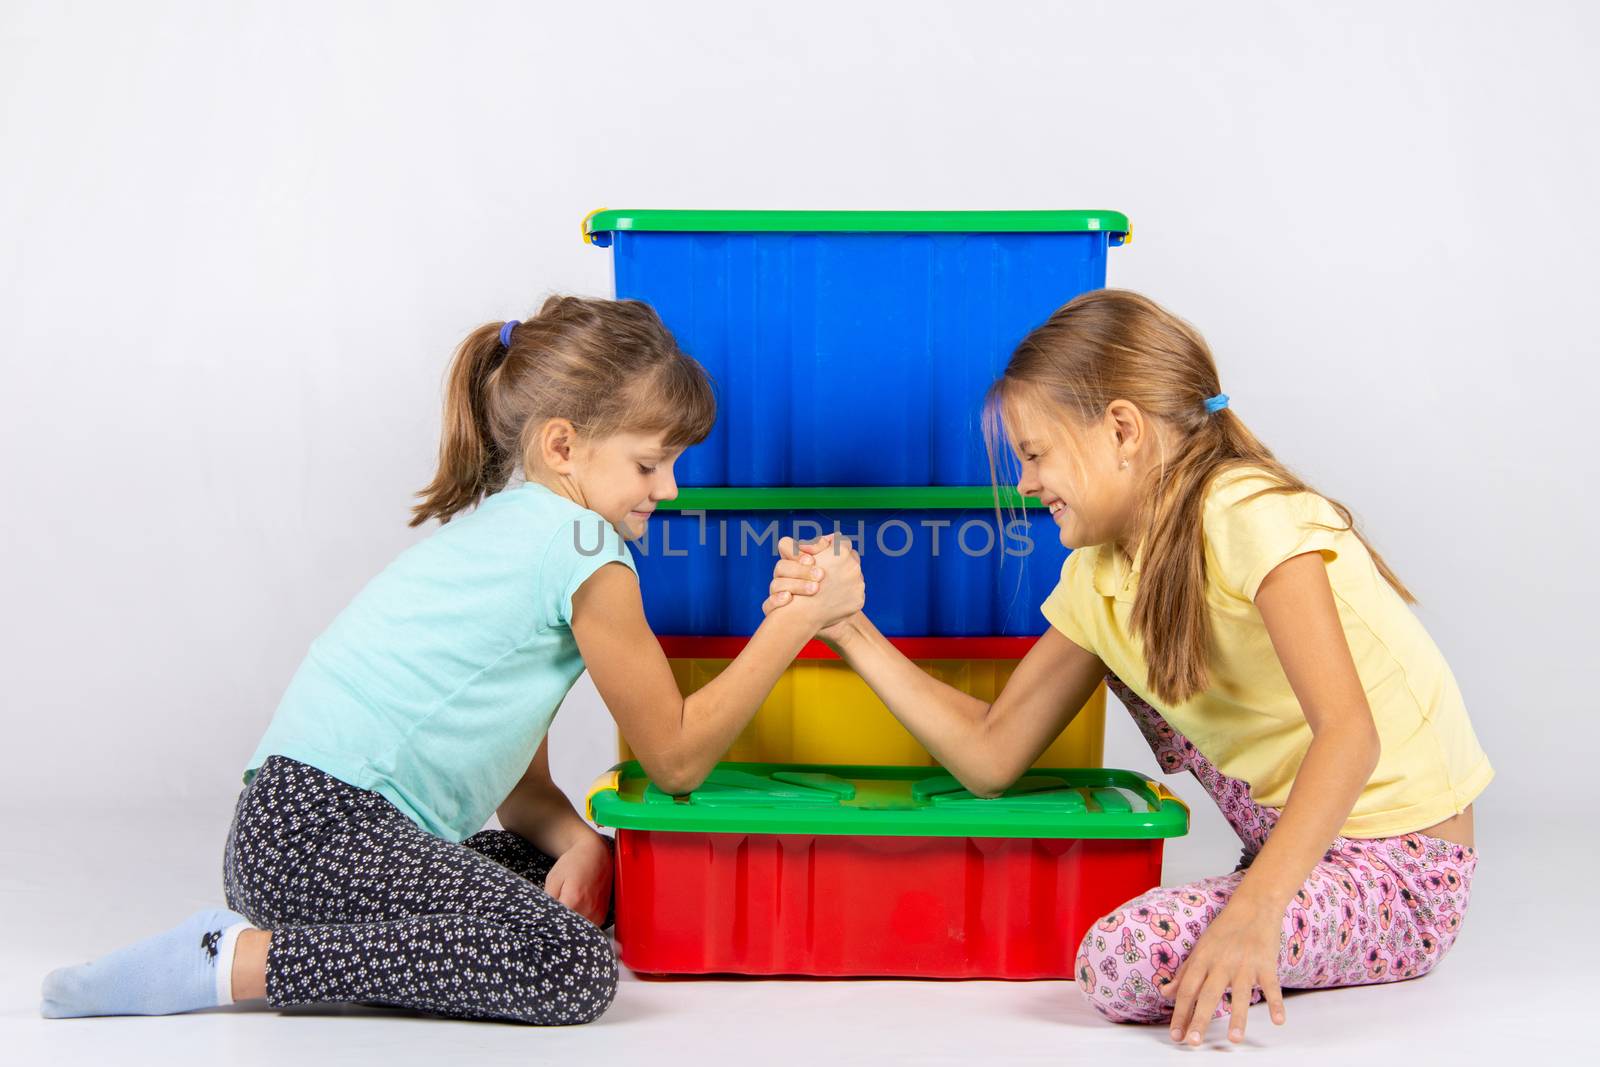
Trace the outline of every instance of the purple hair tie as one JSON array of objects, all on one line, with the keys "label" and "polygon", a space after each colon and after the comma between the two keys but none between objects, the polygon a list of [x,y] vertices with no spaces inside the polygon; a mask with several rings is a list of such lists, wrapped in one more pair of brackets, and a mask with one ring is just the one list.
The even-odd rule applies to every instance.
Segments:
[{"label": "purple hair tie", "polygon": [[509,320],[504,323],[500,330],[499,337],[499,342],[502,347],[509,348],[512,332],[516,326],[520,325],[520,320]]}]

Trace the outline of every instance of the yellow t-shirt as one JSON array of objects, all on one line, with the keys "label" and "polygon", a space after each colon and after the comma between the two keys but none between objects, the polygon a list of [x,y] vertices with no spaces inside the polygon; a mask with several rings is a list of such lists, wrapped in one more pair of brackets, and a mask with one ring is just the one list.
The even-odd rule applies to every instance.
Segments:
[{"label": "yellow t-shirt", "polygon": [[1368,551],[1324,498],[1312,493],[1274,493],[1243,499],[1273,483],[1259,467],[1227,470],[1212,482],[1203,509],[1207,606],[1210,626],[1209,688],[1175,707],[1165,708],[1150,692],[1141,641],[1130,636],[1129,626],[1142,558],[1129,565],[1110,544],[1072,551],[1042,611],[1052,626],[1098,658],[1134,691],[1153,705],[1225,775],[1246,781],[1257,804],[1282,808],[1313,734],[1275,652],[1254,598],[1268,572],[1294,555],[1315,551],[1324,557],[1338,612],[1381,739],[1381,758],[1340,833],[1351,838],[1385,837],[1423,829],[1462,811],[1486,786],[1494,773],[1472,730],[1458,686],[1440,651],[1409,608],[1378,571]]}]

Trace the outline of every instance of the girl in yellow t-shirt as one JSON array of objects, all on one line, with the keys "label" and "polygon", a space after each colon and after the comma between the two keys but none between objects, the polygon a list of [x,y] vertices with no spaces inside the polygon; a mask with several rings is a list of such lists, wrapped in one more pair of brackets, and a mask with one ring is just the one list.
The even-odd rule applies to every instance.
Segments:
[{"label": "girl in yellow t-shirt", "polygon": [[[987,400],[985,422],[993,456],[1002,433],[1020,462],[1019,491],[1047,505],[1071,553],[1042,611],[1050,625],[991,705],[937,682],[904,658],[861,613],[821,633],[933,755],[972,791],[993,796],[1017,779],[1064,729],[1104,676],[1129,709],[1167,774],[1188,770],[1214,798],[1245,844],[1236,871],[1179,887],[1154,889],[1101,919],[1081,942],[1076,978],[1095,1009],[1121,1022],[1169,1020],[1173,1039],[1197,1044],[1234,989],[1267,1001],[1274,1023],[1285,1020],[1280,989],[1381,983],[1419,976],[1434,967],[1458,934],[1475,865],[1471,803],[1492,777],[1449,667],[1407,604],[1411,594],[1353,526],[1349,512],[1292,475],[1229,409],[1211,353],[1196,330],[1141,295],[1107,289],[1075,298],[1022,341]],[[784,543],[766,608],[770,613],[805,593],[810,564],[823,547]],[[1230,1012],[1230,1038],[1243,1040],[1247,1011]]]}]

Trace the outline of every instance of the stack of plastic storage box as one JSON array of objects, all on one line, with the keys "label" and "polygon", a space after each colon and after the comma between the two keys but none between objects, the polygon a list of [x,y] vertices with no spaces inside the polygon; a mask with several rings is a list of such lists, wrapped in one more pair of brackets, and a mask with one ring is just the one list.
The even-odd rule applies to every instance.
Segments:
[{"label": "stack of plastic storage box", "polygon": [[[872,620],[922,670],[985,701],[992,700],[1044,626],[1038,606],[1056,583],[1065,554],[1049,514],[1005,488],[997,502],[980,422],[983,397],[1021,337],[1076,294],[1104,286],[1108,249],[1125,241],[1129,223],[1117,212],[797,212],[599,211],[585,222],[586,237],[613,250],[617,297],[647,301],[718,385],[717,427],[677,462],[680,497],[659,507],[647,539],[634,546],[647,613],[686,695],[722,671],[758,627],[780,537],[842,532],[860,549]],[[975,799],[941,771],[863,682],[819,642],[811,642],[787,673],[708,782],[685,799],[664,797],[629,763],[596,786],[593,817],[618,829],[617,931],[625,963],[639,971],[1019,977],[1069,977],[1077,938],[1094,915],[1159,881],[1161,839],[1186,830],[1186,812],[1171,794],[1126,772],[1098,771],[1103,750],[1103,688],[1038,762],[1042,769],[996,800]]]}]

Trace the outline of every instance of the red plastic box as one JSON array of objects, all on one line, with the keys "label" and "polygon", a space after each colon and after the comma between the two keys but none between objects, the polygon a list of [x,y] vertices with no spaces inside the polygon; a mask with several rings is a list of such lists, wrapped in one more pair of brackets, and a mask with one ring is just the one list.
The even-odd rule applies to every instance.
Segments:
[{"label": "red plastic box", "polygon": [[715,973],[1018,979],[1071,978],[1078,944],[1094,920],[1159,882],[1163,839],[1187,832],[1187,808],[1162,787],[1130,772],[1103,769],[1034,771],[999,799],[981,800],[930,769],[725,764],[687,798],[671,798],[647,783],[636,764],[625,764],[604,781],[590,800],[594,819],[617,829],[617,933],[624,963],[636,972],[660,974]]}]

